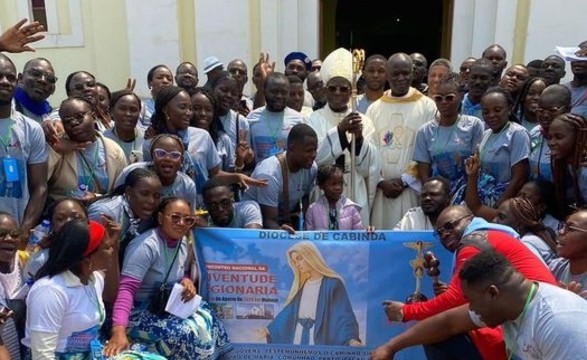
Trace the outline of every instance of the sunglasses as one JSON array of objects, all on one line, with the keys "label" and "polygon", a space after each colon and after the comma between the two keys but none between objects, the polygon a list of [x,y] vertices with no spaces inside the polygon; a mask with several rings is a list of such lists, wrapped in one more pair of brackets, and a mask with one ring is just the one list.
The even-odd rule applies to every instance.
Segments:
[{"label": "sunglasses", "polygon": [[350,88],[346,86],[328,86],[327,89],[330,92],[335,93],[337,90],[341,92],[342,93],[346,93],[350,92]]},{"label": "sunglasses", "polygon": [[21,233],[19,229],[14,229],[10,230],[6,229],[0,229],[0,239],[4,240],[9,236],[14,239],[19,237]]},{"label": "sunglasses", "polygon": [[62,118],[61,120],[64,125],[69,125],[71,122],[76,121],[76,123],[80,123],[84,120],[87,115],[92,115],[94,111],[91,111],[87,112],[82,112],[76,113],[71,116]]},{"label": "sunglasses", "polygon": [[444,235],[449,233],[453,231],[458,224],[463,220],[467,218],[471,217],[471,215],[467,215],[460,218],[450,222],[448,222],[444,224],[436,229],[436,233],[440,235]]},{"label": "sunglasses", "polygon": [[169,213],[164,215],[170,218],[171,222],[175,225],[179,224],[183,221],[184,225],[190,226],[194,225],[195,221],[196,221],[196,217],[191,215],[183,215],[175,213]]},{"label": "sunglasses", "polygon": [[587,229],[584,229],[574,225],[571,225],[566,222],[561,222],[558,227],[558,230],[559,234],[566,234],[567,232],[574,231],[578,232],[587,233]]},{"label": "sunglasses", "polygon": [[163,149],[157,148],[153,150],[153,154],[155,158],[162,159],[167,158],[173,160],[180,160],[183,154],[179,151],[169,151],[169,152]]},{"label": "sunglasses", "polygon": [[454,94],[448,94],[444,96],[440,95],[435,95],[432,97],[435,102],[438,103],[442,102],[443,101],[448,102],[452,102],[458,97]]},{"label": "sunglasses", "polygon": [[26,71],[31,76],[36,79],[40,79],[44,76],[47,82],[51,84],[55,84],[57,82],[58,78],[55,76],[42,71],[37,69],[30,69]]}]

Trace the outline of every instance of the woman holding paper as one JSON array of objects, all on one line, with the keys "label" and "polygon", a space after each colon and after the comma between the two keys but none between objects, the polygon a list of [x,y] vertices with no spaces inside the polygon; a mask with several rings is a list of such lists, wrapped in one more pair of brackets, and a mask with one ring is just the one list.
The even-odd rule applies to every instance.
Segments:
[{"label": "woman holding paper", "polygon": [[170,289],[176,282],[182,285],[181,300],[186,303],[191,302],[196,295],[196,289],[191,279],[187,276],[189,269],[187,236],[196,220],[192,213],[190,204],[184,200],[176,197],[164,199],[154,214],[157,227],[142,234],[131,241],[125,254],[117,299],[114,304],[112,337],[105,347],[105,354],[110,357],[129,347],[129,341],[140,343],[148,347],[149,351],[156,352],[170,360],[178,359],[216,359],[231,348],[224,326],[212,312],[207,303],[202,302],[191,315],[184,319],[166,312],[156,313],[153,308],[163,283],[169,284]]},{"label": "woman holding paper", "polygon": [[260,331],[263,336],[267,338],[267,343],[282,343],[308,345],[362,346],[359,336],[358,324],[342,279],[338,274],[327,265],[315,245],[308,241],[301,241],[292,246],[287,252],[287,260],[294,274],[294,280],[283,309],[268,326]]}]

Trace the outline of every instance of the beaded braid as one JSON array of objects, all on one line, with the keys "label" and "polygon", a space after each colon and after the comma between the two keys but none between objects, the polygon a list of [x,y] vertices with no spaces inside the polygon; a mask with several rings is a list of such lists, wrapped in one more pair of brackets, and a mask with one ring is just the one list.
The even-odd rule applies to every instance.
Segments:
[{"label": "beaded braid", "polygon": [[585,199],[582,198],[578,184],[578,175],[581,167],[586,165],[585,162],[587,159],[587,119],[583,116],[570,113],[566,113],[558,116],[556,119],[560,120],[572,126],[576,135],[575,140],[575,149],[571,159],[571,170],[574,175],[573,182],[573,188],[574,204],[566,204],[565,187],[565,179],[568,175],[567,168],[568,162],[564,159],[551,159],[551,165],[554,183],[555,182],[558,204],[561,214],[565,216],[571,212],[572,205],[579,207],[585,205]]},{"label": "beaded braid", "polygon": [[517,229],[521,235],[528,233],[533,233],[542,239],[549,247],[555,253],[557,244],[552,234],[544,225],[540,220],[540,214],[528,199],[520,197],[510,198],[509,205],[513,215],[519,223],[519,228]]}]

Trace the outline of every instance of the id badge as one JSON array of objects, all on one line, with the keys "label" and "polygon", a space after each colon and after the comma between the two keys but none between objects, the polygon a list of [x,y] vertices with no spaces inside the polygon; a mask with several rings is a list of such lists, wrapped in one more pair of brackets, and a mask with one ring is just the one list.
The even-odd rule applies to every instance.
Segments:
[{"label": "id badge", "polygon": [[16,159],[11,157],[5,157],[7,158],[3,158],[3,167],[5,175],[6,181],[9,182],[15,182],[19,181],[18,165]]},{"label": "id badge", "polygon": [[103,360],[104,358],[103,351],[103,347],[101,343],[97,340],[95,339],[90,342],[91,358],[91,359],[96,360]]}]

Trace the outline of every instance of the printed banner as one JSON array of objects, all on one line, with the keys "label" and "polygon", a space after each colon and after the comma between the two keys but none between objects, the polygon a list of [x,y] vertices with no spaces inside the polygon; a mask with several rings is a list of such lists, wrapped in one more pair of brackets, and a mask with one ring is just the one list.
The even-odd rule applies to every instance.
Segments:
[{"label": "printed banner", "polygon": [[[200,268],[200,291],[222,319],[235,347],[226,359],[330,359],[342,360],[368,359],[370,351],[407,328],[408,324],[388,322],[381,303],[388,299],[403,301],[417,292],[432,297],[432,281],[423,266],[425,252],[432,251],[440,263],[442,281],[447,282],[452,265],[452,255],[436,240],[431,232],[300,232],[293,236],[281,231],[230,229],[197,229],[195,246]],[[418,347],[402,351],[395,359],[424,360],[422,348]]]}]

